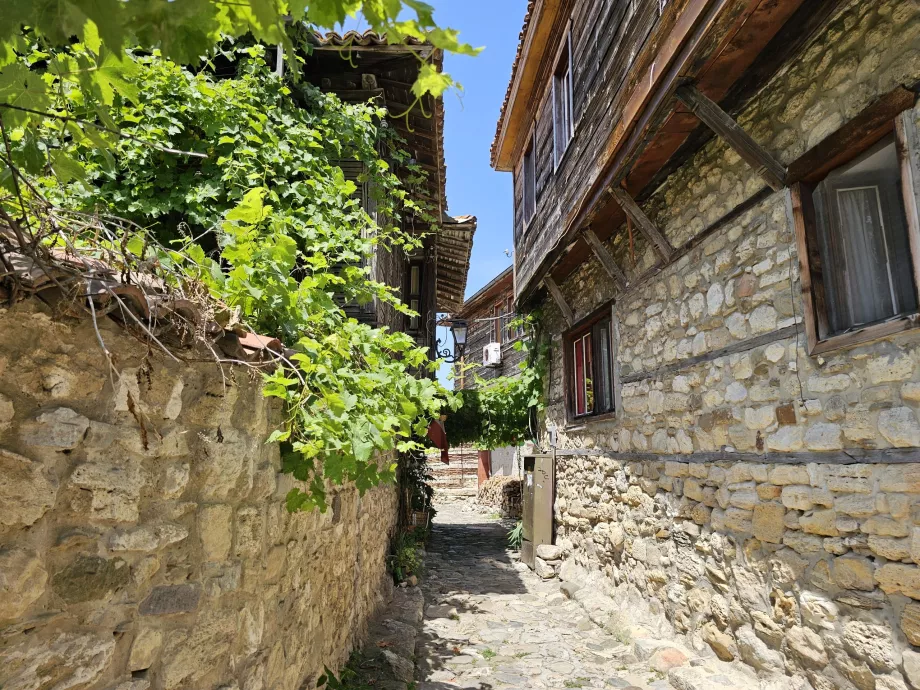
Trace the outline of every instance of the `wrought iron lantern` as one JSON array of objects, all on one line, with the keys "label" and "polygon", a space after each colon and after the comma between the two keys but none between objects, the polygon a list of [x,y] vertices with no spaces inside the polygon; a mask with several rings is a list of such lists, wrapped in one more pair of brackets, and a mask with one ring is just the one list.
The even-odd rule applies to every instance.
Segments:
[{"label": "wrought iron lantern", "polygon": [[452,319],[443,324],[449,326],[454,343],[452,355],[449,348],[445,346],[443,350],[441,348],[441,339],[437,339],[437,357],[444,360],[448,364],[456,363],[462,359],[465,351],[468,328],[467,321],[460,319]]}]

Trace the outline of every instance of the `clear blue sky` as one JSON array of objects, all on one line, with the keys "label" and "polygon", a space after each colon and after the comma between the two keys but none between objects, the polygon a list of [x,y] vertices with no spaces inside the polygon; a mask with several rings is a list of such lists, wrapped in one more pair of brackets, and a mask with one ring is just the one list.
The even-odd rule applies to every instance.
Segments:
[{"label": "clear blue sky", "polygon": [[[447,170],[447,197],[450,215],[472,214],[478,217],[478,228],[475,235],[466,294],[468,298],[511,264],[511,259],[504,252],[513,250],[512,210],[512,174],[491,170],[489,153],[500,109],[507,87],[527,4],[526,0],[428,0],[436,7],[435,18],[438,24],[459,30],[462,41],[485,48],[476,58],[448,55],[445,59],[445,71],[464,86],[462,96],[445,95],[445,150]],[[453,344],[448,332],[439,327],[438,337]],[[447,385],[446,377],[449,367],[445,366],[439,374],[440,380]]]}]

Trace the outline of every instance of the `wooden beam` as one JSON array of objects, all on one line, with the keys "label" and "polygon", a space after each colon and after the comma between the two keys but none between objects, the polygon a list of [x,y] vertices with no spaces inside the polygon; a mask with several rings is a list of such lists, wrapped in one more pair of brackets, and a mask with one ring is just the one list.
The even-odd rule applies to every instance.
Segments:
[{"label": "wooden beam", "polygon": [[705,124],[729,144],[734,151],[754,169],[776,191],[785,187],[786,169],[768,152],[755,141],[741,126],[715,103],[690,83],[677,88],[676,97]]},{"label": "wooden beam", "polygon": [[625,275],[619,267],[610,253],[593,231],[589,225],[582,231],[585,239],[600,263],[617,285],[621,292],[627,287],[627,280]]},{"label": "wooden beam", "polygon": [[620,187],[615,186],[610,188],[610,192],[624,211],[644,235],[652,244],[665,262],[669,261],[674,248],[628,193]]},{"label": "wooden beam", "polygon": [[571,309],[567,303],[559,287],[550,275],[546,275],[543,280],[546,287],[562,313],[569,327],[574,324],[574,315]]},{"label": "wooden beam", "polygon": [[771,464],[805,464],[812,463],[835,464],[868,464],[872,463],[891,464],[916,463],[916,448],[865,449],[854,447],[833,451],[768,452],[760,453],[724,451],[702,451],[689,454],[664,454],[651,452],[619,451],[601,447],[569,449],[555,448],[557,458],[570,457],[586,457],[603,456],[626,462],[656,462],[667,461],[683,463],[712,463],[717,462]]}]

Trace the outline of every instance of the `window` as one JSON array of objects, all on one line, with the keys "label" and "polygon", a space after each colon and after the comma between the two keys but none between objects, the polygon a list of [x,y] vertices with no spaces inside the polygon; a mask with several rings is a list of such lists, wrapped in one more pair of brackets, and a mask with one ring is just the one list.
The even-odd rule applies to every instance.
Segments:
[{"label": "window", "polygon": [[567,379],[567,399],[570,418],[579,418],[610,413],[614,411],[615,405],[613,341],[611,317],[608,307],[602,311],[601,317],[593,319],[590,323],[575,330],[565,338]]},{"label": "window", "polygon": [[807,177],[792,187],[793,209],[800,261],[803,269],[802,289],[806,307],[806,325],[810,352],[814,354],[888,335],[913,325],[919,307],[911,235],[916,233],[916,219],[907,211],[914,206],[904,204],[902,177],[910,174],[909,153],[901,150],[889,122],[888,133],[847,162],[828,171],[822,171],[817,179]]},{"label": "window", "polygon": [[507,297],[505,304],[505,316],[504,321],[505,325],[506,341],[510,343],[517,337],[516,328],[511,325],[514,318],[514,306],[512,297]]},{"label": "window", "polygon": [[[422,263],[413,261],[409,266],[409,284],[407,298],[407,302],[410,309],[416,312],[420,312],[421,300]],[[410,316],[408,319],[408,326],[407,330],[411,332],[417,332],[420,327],[420,316]]]},{"label": "window", "polygon": [[552,82],[553,94],[553,128],[554,150],[554,167],[558,167],[574,131],[572,69],[570,36],[567,36],[556,66]]},{"label": "window", "polygon": [[535,212],[536,193],[535,166],[535,153],[534,138],[532,134],[524,155],[522,170],[523,178],[523,219],[525,227],[531,220]]},{"label": "window", "polygon": [[502,343],[502,338],[503,324],[504,320],[502,316],[503,312],[503,303],[499,302],[493,306],[491,315],[492,319],[493,338],[492,342],[498,343]]}]

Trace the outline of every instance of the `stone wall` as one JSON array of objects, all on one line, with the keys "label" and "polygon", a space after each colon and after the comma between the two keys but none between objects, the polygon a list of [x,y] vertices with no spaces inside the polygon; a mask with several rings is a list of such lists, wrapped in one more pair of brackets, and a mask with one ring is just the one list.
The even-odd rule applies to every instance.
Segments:
[{"label": "stone wall", "polygon": [[[574,424],[566,420],[561,335],[567,328],[553,301],[544,302],[545,326],[553,335],[545,424],[556,431],[556,448],[582,455],[560,455],[557,467],[557,542],[567,551],[568,572],[592,573],[612,589],[639,592],[693,641],[762,670],[806,677],[814,688],[920,688],[919,620],[920,616],[920,531],[920,466],[898,449],[920,448],[920,335],[917,330],[810,358],[806,351],[798,267],[788,191],[769,193],[764,182],[717,137],[677,170],[643,206],[675,247],[696,243],[675,261],[654,272],[655,254],[639,238],[635,265],[630,259],[626,231],[619,232],[609,246],[632,283],[624,294],[617,294],[596,261],[586,262],[560,286],[578,320],[612,300],[619,324],[618,357],[622,404],[614,419]],[[876,3],[848,2],[798,58],[778,73],[746,107],[738,122],[787,165],[883,94],[920,79],[920,5],[888,0]],[[736,351],[723,357],[713,353],[728,346]]]},{"label": "stone wall", "polygon": [[379,488],[360,497],[350,489],[336,493],[329,512],[288,514],[282,502],[293,481],[281,473],[278,446],[263,444],[267,433],[280,418],[280,409],[261,397],[259,375],[237,366],[219,367],[203,353],[199,361],[177,362],[146,346],[106,319],[98,325],[115,367],[109,367],[89,320],[57,320],[35,299],[0,312],[0,686],[9,690],[238,688],[242,690],[311,688],[323,665],[339,666],[392,588],[384,566],[389,534],[395,525],[396,497],[392,488]]}]

